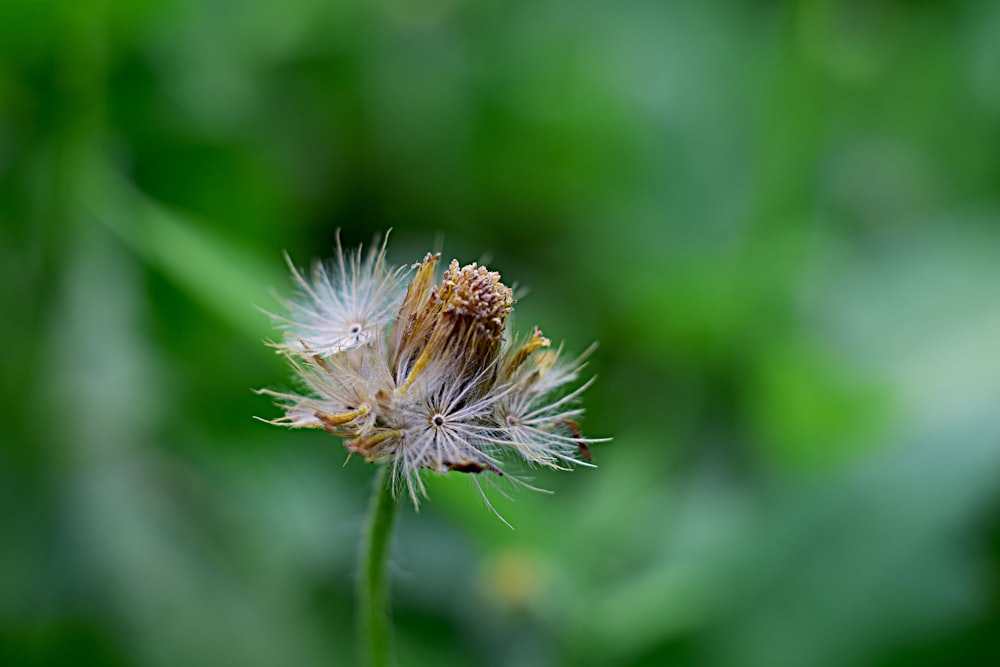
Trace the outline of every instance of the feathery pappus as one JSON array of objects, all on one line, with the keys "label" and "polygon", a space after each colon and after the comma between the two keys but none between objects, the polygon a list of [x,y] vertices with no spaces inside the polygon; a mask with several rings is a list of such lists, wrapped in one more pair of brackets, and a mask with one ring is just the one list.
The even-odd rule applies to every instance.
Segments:
[{"label": "feathery pappus", "polygon": [[592,347],[579,357],[568,360],[536,326],[528,336],[506,338],[506,323],[516,300],[498,273],[476,263],[460,266],[456,259],[439,272],[440,254],[429,254],[407,269],[387,266],[385,259],[387,237],[367,251],[344,252],[338,241],[336,256],[328,263],[316,263],[306,276],[286,257],[299,293],[284,304],[288,315],[273,315],[285,338],[273,346],[287,357],[307,390],[303,394],[261,390],[282,405],[286,414],[267,423],[297,428],[318,428],[344,440],[347,451],[370,461],[390,464],[395,494],[405,487],[415,506],[427,492],[420,471],[504,474],[504,459],[510,457],[546,467],[566,470],[570,464],[590,465],[589,445],[602,440],[581,435],[579,397],[594,379],[579,383],[581,370]]}]

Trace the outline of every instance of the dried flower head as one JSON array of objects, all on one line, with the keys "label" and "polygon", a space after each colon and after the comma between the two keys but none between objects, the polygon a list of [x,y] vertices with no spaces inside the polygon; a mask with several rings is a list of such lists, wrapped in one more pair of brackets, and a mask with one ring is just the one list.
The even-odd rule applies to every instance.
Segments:
[{"label": "dried flower head", "polygon": [[370,462],[385,461],[392,466],[393,489],[397,492],[405,485],[415,506],[426,492],[420,471],[503,474],[502,457],[508,451],[530,463],[560,469],[589,461],[589,445],[597,441],[581,436],[578,420],[583,412],[576,401],[592,380],[575,387],[587,353],[568,362],[537,327],[525,339],[505,339],[507,319],[515,302],[511,289],[502,283],[499,274],[475,263],[461,266],[454,259],[438,280],[439,254],[430,254],[410,268],[413,276],[404,291],[405,270],[385,266],[385,240],[363,257],[361,249],[346,256],[339,244],[334,262],[315,265],[309,281],[288,261],[301,294],[287,303],[288,317],[274,316],[286,337],[274,346],[288,358],[309,391],[302,394],[261,391],[278,399],[286,414],[270,423],[297,428],[320,428],[344,440],[347,451]]}]

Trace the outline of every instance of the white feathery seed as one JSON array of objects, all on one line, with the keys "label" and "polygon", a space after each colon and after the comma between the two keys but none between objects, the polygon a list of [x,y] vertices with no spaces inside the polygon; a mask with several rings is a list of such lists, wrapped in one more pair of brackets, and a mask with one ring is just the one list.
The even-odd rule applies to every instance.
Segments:
[{"label": "white feathery seed", "polygon": [[271,314],[285,334],[284,346],[290,353],[301,354],[311,351],[323,355],[331,355],[361,346],[369,342],[390,323],[400,304],[403,295],[400,288],[405,273],[404,269],[388,270],[384,260],[385,242],[379,247],[373,247],[363,260],[361,247],[346,256],[338,241],[336,259],[325,263],[315,262],[309,280],[295,266],[286,253],[286,260],[299,292],[296,298],[283,302],[289,312],[287,317]]}]

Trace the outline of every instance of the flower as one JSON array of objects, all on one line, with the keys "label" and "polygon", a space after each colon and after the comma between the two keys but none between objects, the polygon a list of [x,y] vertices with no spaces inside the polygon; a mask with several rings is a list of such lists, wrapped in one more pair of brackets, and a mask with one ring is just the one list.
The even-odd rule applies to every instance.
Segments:
[{"label": "flower", "polygon": [[[505,337],[507,320],[516,300],[497,272],[475,263],[462,266],[454,259],[438,279],[439,254],[428,254],[408,271],[385,266],[385,239],[362,259],[362,250],[345,255],[339,244],[334,262],[315,265],[309,281],[288,261],[301,294],[286,303],[288,317],[274,315],[285,340],[273,345],[288,358],[307,390],[303,394],[261,390],[277,399],[286,414],[267,423],[297,428],[317,428],[343,439],[348,453],[391,465],[394,493],[405,487],[416,507],[426,490],[420,471],[504,474],[502,461],[508,453],[533,464],[564,470],[571,464],[589,465],[589,445],[601,440],[582,437],[578,422],[583,412],[577,401],[592,379],[575,387],[590,350],[570,361],[536,328],[524,339]],[[402,282],[413,273],[404,291]]]}]

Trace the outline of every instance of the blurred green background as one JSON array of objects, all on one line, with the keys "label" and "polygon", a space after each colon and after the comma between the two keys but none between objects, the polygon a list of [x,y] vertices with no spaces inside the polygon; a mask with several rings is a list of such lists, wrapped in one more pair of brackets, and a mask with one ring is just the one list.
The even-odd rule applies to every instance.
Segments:
[{"label": "blurred green background", "polygon": [[492,497],[515,531],[492,517],[465,476],[435,478],[419,515],[404,507],[395,538],[392,565],[399,665],[808,667],[989,665],[1000,658],[1000,4],[990,1],[657,2],[650,0],[99,1],[3,0],[0,4],[0,399],[0,663],[7,665],[352,665],[354,555],[372,470],[323,433],[282,431],[250,419],[279,413],[254,387],[289,387],[290,371],[261,341],[275,334],[258,310],[290,287],[281,250],[303,263],[332,254],[336,228],[352,247],[392,227],[391,261],[408,264],[436,246],[465,262],[482,259],[525,288],[513,326],[538,326],[575,353],[600,340],[589,369],[601,377],[586,396],[586,433],[615,439],[594,449],[598,470],[532,473],[533,482],[557,493]]}]

